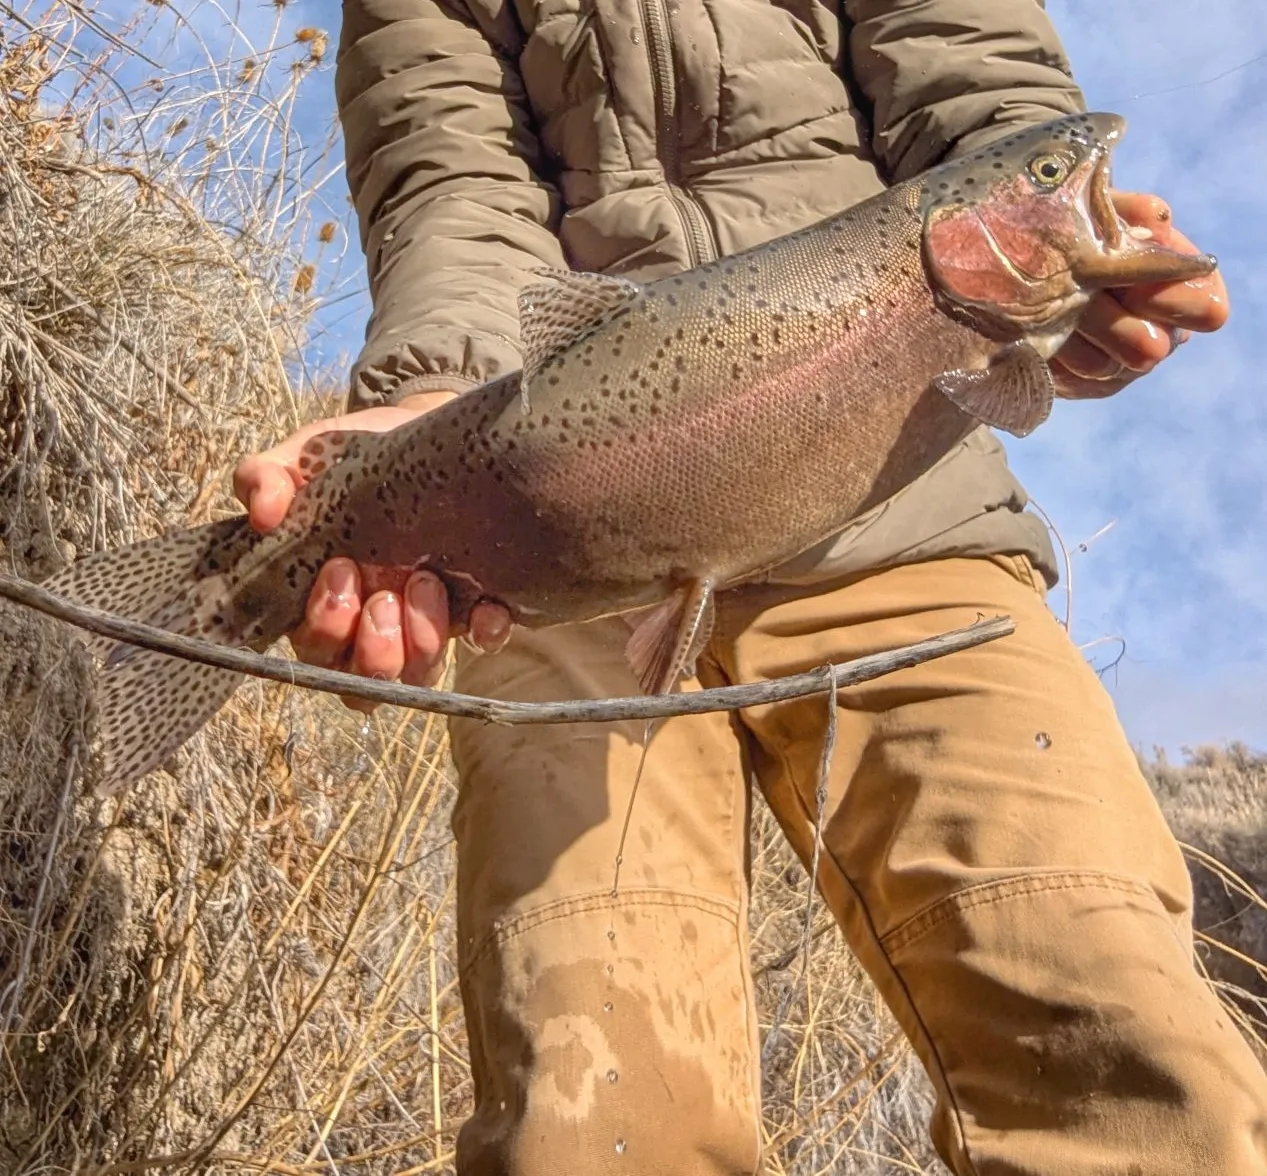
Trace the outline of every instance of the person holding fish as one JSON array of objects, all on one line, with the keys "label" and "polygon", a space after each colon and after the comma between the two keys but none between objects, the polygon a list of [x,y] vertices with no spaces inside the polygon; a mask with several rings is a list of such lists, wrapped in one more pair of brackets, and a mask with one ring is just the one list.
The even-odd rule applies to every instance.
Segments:
[{"label": "person holding fish", "polygon": [[[760,1054],[747,940],[749,784],[754,781],[807,865],[821,824],[820,892],[920,1056],[938,1094],[931,1130],[939,1154],[956,1174],[1244,1176],[1267,1173],[1267,1077],[1194,968],[1189,875],[1102,686],[1045,604],[1058,573],[1050,542],[985,422],[1028,432],[1056,396],[1085,400],[1126,391],[1193,333],[1217,331],[1229,310],[1218,271],[1178,281],[1140,281],[1146,268],[1115,286],[1103,275],[1071,332],[1025,330],[986,367],[967,362],[934,382],[976,424],[914,479],[885,489],[843,529],[724,592],[696,576],[651,633],[652,688],[755,682],[905,644],[999,613],[1016,620],[1011,636],[841,691],[822,822],[816,795],[827,724],[823,697],[663,721],[654,729],[634,806],[629,807],[644,736],[640,723],[508,727],[453,720],[462,986],[476,1103],[457,1140],[458,1173],[751,1173],[761,1165]],[[279,526],[304,480],[303,446],[329,430],[392,431],[523,365],[545,393],[550,354],[520,331],[517,298],[542,269],[595,273],[595,303],[699,267],[817,224],[949,160],[967,160],[954,191],[920,204],[925,280],[983,332],[987,308],[1065,272],[1022,203],[1050,190],[1084,249],[1197,254],[1158,195],[1107,190],[1107,171],[1077,154],[1109,124],[1089,122],[1056,32],[1038,0],[713,1],[345,0],[336,87],[374,306],[345,416],[311,425],[238,466],[235,488],[258,532]],[[303,660],[420,685],[438,682],[449,638],[465,636],[454,681],[461,692],[528,701],[625,696],[639,691],[624,614],[538,629],[486,598],[451,621],[452,584],[426,570],[385,591],[356,560],[326,562],[291,640]],[[1062,117],[1072,138],[1022,158],[1015,135]],[[558,347],[587,331],[576,301],[551,305]],[[878,248],[900,227],[859,227]],[[756,488],[768,471],[755,459],[741,472]],[[1094,266],[1075,257],[1068,271],[1086,285]],[[851,246],[841,267],[870,260]]]}]

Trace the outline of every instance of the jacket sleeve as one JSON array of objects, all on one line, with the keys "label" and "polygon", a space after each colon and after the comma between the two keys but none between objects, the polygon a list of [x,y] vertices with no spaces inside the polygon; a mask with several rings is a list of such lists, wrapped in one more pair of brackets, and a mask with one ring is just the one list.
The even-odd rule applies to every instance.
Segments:
[{"label": "jacket sleeve", "polygon": [[336,98],[344,135],[347,173],[367,263],[372,310],[365,343],[353,369],[349,404],[354,408],[393,402],[410,393],[440,388],[460,391],[521,366],[516,295],[535,267],[567,267],[557,238],[558,196],[540,177],[541,151],[530,121],[522,80],[513,64],[517,34],[507,15],[478,23],[463,0],[346,0],[336,71]]},{"label": "jacket sleeve", "polygon": [[1068,59],[1041,0],[846,0],[852,79],[870,115],[873,152],[889,182],[902,181],[939,162],[970,151],[1014,129],[1086,109],[1083,95],[1072,79]]}]

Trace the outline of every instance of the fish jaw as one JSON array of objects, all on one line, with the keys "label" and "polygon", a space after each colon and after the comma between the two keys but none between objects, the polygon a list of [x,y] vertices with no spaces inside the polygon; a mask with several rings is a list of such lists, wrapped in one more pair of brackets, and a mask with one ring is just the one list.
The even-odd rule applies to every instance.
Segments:
[{"label": "fish jaw", "polygon": [[1189,280],[1210,275],[1218,266],[1217,258],[1211,253],[1185,253],[1158,243],[1150,237],[1136,236],[1118,214],[1110,196],[1110,165],[1106,155],[1094,171],[1088,189],[1088,208],[1100,233],[1094,241],[1084,243],[1071,253],[1071,271],[1075,280],[1083,287],[1090,290]]},{"label": "fish jaw", "polygon": [[1110,160],[1125,130],[1125,121],[1115,113],[1069,116],[1013,135],[938,170],[939,181],[928,191],[923,236],[924,258],[930,281],[943,308],[1001,340],[1027,339],[1044,357],[1053,354],[1071,334],[1082,311],[1099,289],[1180,280],[1208,274],[1217,264],[1212,256],[1185,254],[1134,235],[1115,210],[1110,195]]}]

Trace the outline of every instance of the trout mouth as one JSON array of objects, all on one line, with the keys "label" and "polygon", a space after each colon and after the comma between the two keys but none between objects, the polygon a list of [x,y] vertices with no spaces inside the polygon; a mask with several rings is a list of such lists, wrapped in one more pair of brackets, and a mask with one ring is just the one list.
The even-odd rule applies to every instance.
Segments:
[{"label": "trout mouth", "polygon": [[1111,161],[1109,151],[1104,150],[1095,164],[1087,189],[1087,208],[1093,229],[1102,245],[1109,250],[1117,250],[1122,246],[1123,226],[1110,197],[1111,183]]},{"label": "trout mouth", "polygon": [[1105,148],[1096,161],[1086,187],[1086,210],[1094,240],[1070,255],[1070,274],[1079,286],[1090,290],[1188,280],[1209,275],[1217,266],[1217,258],[1211,254],[1185,253],[1135,235],[1120,217],[1111,198],[1111,152]]}]

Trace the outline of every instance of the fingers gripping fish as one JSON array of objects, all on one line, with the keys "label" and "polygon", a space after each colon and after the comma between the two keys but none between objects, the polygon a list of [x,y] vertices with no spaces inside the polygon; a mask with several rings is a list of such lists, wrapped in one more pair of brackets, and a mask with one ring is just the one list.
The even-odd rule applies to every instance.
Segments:
[{"label": "fingers gripping fish", "polygon": [[[624,612],[641,616],[627,653],[645,691],[669,691],[691,666],[711,627],[714,596],[796,556],[917,478],[981,423],[1024,437],[1048,418],[1055,391],[1048,360],[1071,334],[1091,297],[1102,288],[1190,278],[1213,270],[1213,257],[1182,254],[1128,232],[1110,203],[1108,164],[1125,124],[1116,115],[1087,113],[1029,128],[912,179],[813,226],[681,274],[643,284],[589,273],[546,273],[520,296],[524,365],[389,433],[317,438],[307,456],[314,472],[280,528],[261,537],[242,516],[87,557],[48,582],[65,597],[220,644],[262,648],[297,626],[317,571],[329,557],[350,556],[386,588],[425,566],[444,580],[458,624],[482,598],[502,602],[518,625],[544,628]],[[98,641],[106,662],[97,690],[104,787],[118,789],[156,767],[217,711],[240,682],[235,673]]]}]

